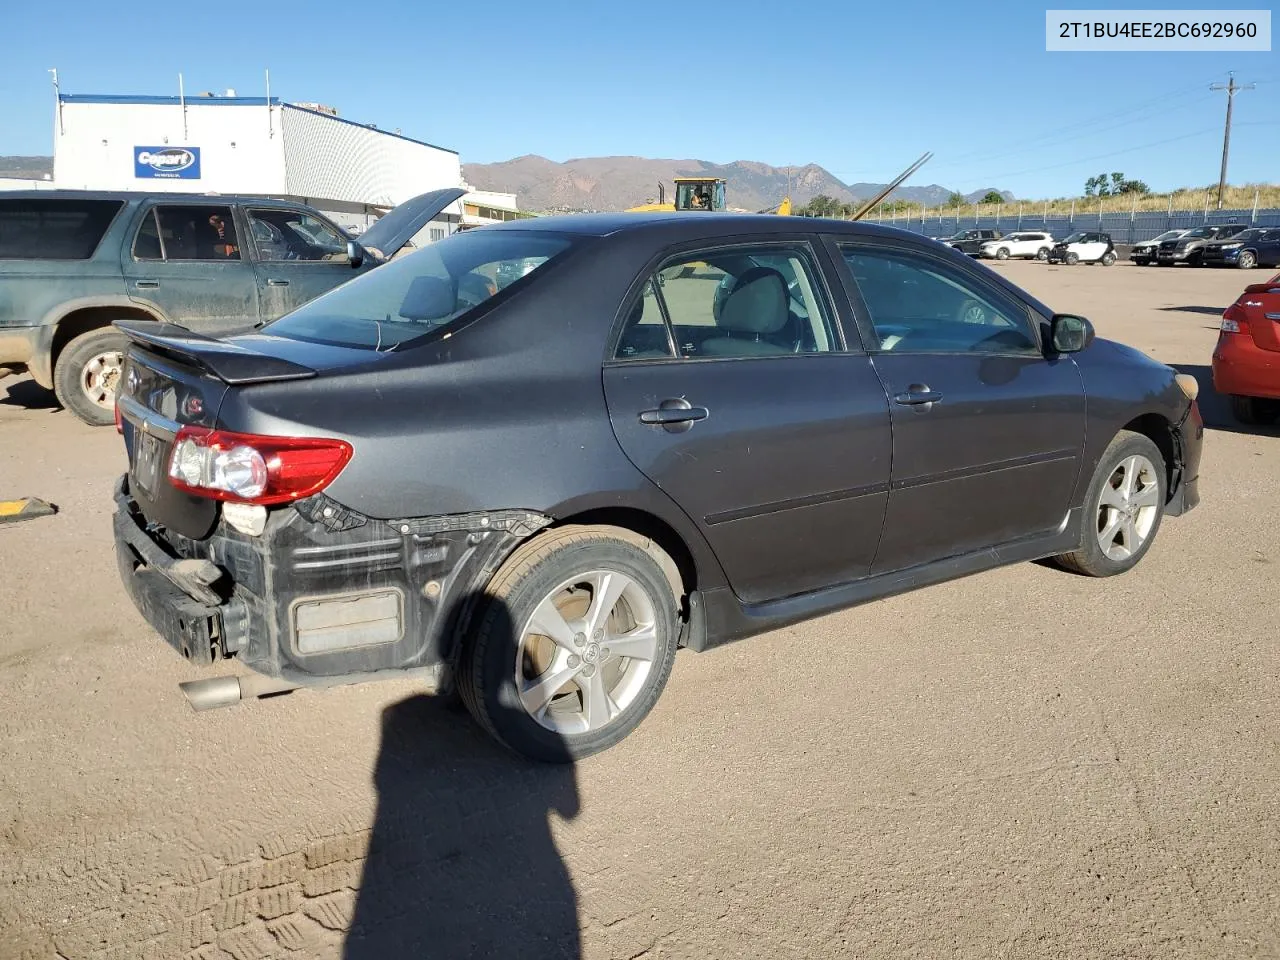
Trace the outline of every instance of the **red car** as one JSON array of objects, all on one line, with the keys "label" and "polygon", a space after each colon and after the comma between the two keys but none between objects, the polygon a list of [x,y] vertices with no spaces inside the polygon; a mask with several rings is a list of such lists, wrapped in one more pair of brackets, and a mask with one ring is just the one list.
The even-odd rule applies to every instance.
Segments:
[{"label": "red car", "polygon": [[1218,342],[1212,357],[1213,386],[1218,393],[1230,397],[1234,416],[1244,424],[1270,424],[1280,419],[1280,273],[1266,282],[1249,285],[1233,305],[1224,310]]}]

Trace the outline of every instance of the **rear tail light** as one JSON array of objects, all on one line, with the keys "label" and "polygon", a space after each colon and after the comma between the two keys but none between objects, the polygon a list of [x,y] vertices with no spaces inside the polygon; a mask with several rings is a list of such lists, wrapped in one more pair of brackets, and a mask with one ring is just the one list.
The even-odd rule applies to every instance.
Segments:
[{"label": "rear tail light", "polygon": [[169,478],[173,486],[186,492],[215,499],[256,504],[265,506],[293,501],[315,494],[332,482],[350,460],[353,448],[342,440],[251,435],[184,425],[178,432],[170,459]]},{"label": "rear tail light", "polygon": [[123,434],[123,425],[122,414],[120,408],[118,395],[113,404],[115,426],[118,434]]},{"label": "rear tail light", "polygon": [[1221,333],[1248,334],[1248,324],[1244,310],[1238,302],[1233,304],[1224,311],[1223,318],[1221,322]]}]

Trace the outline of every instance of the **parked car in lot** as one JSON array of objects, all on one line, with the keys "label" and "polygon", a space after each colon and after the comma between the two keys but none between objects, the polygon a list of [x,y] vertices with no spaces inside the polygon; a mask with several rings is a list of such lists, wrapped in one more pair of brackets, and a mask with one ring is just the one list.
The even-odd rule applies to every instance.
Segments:
[{"label": "parked car in lot", "polygon": [[[701,650],[855,604],[1009,563],[1046,557],[1093,577],[1125,573],[1145,556],[1164,517],[1196,506],[1202,432],[1194,380],[1131,348],[1095,337],[1087,319],[1054,311],[991,270],[913,233],[865,224],[777,217],[664,214],[579,215],[506,223],[454,235],[345,284],[253,332],[214,339],[159,322],[118,321],[130,343],[118,405],[129,468],[116,487],[115,539],[120,573],[138,608],[170,646],[201,665],[236,656],[256,673],[189,684],[194,706],[221,706],[260,692],[414,674],[436,689],[456,689],[478,722],[507,746],[530,757],[563,761],[612,746],[643,720],[665,686],[677,647]],[[539,264],[499,291],[484,280],[531,259]]]},{"label": "parked car in lot", "polygon": [[1054,243],[1051,234],[1041,231],[1021,231],[1009,234],[999,239],[981,242],[978,253],[979,257],[1003,260],[1011,258],[1032,258],[1045,261]]},{"label": "parked car in lot", "polygon": [[1189,231],[1180,238],[1164,240],[1159,245],[1157,252],[1157,263],[1161,266],[1172,266],[1181,262],[1193,266],[1200,266],[1203,246],[1210,241],[1230,238],[1246,229],[1245,225],[1235,224],[1201,226]]},{"label": "parked car in lot", "polygon": [[1280,420],[1280,273],[1263,283],[1251,284],[1223,314],[1219,336],[1212,358],[1212,376],[1215,390],[1229,397],[1235,418],[1245,424],[1269,424]]},{"label": "parked car in lot", "polygon": [[1001,239],[1003,235],[999,230],[991,229],[971,229],[960,231],[942,240],[944,244],[973,257],[977,257],[983,243]]},{"label": "parked car in lot", "polygon": [[5,192],[0,202],[0,367],[26,367],[40,386],[54,390],[60,403],[88,424],[110,425],[126,337],[112,326],[113,320],[130,318],[163,320],[209,334],[244,328],[281,316],[320,294],[386,261],[430,220],[465,191],[450,188],[415,198],[389,212],[356,241],[317,211],[303,205],[272,200],[201,194],[108,193],[77,191]]},{"label": "parked car in lot", "polygon": [[1204,244],[1201,250],[1201,263],[1206,266],[1233,266],[1243,269],[1250,269],[1261,266],[1273,267],[1280,266],[1280,228],[1251,228],[1224,239],[1212,240]]},{"label": "parked car in lot", "polygon": [[1129,259],[1139,266],[1151,265],[1155,263],[1159,245],[1166,240],[1176,240],[1188,233],[1188,229],[1172,229],[1164,232],[1152,239],[1134,244],[1131,249]]},{"label": "parked car in lot", "polygon": [[1047,257],[1048,262],[1072,265],[1078,263],[1112,265],[1116,259],[1115,248],[1110,234],[1090,231],[1075,232],[1054,245]]}]

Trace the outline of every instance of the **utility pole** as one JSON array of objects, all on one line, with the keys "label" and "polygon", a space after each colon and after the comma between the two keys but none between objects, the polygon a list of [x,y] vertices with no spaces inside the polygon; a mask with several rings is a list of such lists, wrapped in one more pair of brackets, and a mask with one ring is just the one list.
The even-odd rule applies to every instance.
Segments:
[{"label": "utility pole", "polygon": [[1255,88],[1255,84],[1237,85],[1234,80],[1234,73],[1232,70],[1229,74],[1229,83],[1225,85],[1220,83],[1211,84],[1210,91],[1227,90],[1227,106],[1221,167],[1217,198],[1217,209],[1221,209],[1223,205],[1223,197],[1227,173],[1230,134],[1231,130],[1233,100],[1236,93],[1242,90],[1251,90]]}]

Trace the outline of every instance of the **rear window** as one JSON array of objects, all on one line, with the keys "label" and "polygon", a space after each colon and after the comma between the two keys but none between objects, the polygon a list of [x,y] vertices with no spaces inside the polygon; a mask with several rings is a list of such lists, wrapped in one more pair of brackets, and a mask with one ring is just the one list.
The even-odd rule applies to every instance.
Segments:
[{"label": "rear window", "polygon": [[424,336],[459,326],[471,312],[492,298],[504,297],[529,283],[529,278],[570,247],[574,239],[561,235],[533,231],[479,230],[457,233],[413,253],[377,267],[268,324],[265,332],[293,339],[351,347],[387,351]]},{"label": "rear window", "polygon": [[84,260],[92,256],[111,222],[123,205],[122,200],[34,199],[0,199],[0,259],[35,259]]}]

